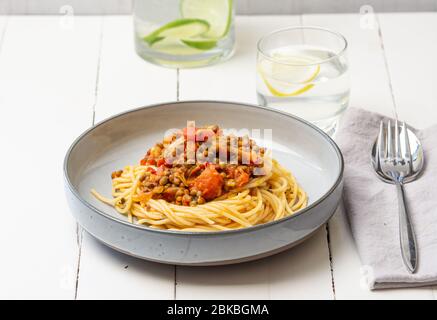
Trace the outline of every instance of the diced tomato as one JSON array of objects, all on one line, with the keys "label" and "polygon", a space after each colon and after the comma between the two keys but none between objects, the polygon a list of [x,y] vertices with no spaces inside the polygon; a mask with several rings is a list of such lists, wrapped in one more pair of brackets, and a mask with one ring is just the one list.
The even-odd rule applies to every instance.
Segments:
[{"label": "diced tomato", "polygon": [[234,173],[236,185],[237,187],[241,187],[248,183],[249,181],[249,174],[248,174],[241,168],[237,168]]},{"label": "diced tomato", "polygon": [[156,170],[151,167],[150,167],[145,170],[153,173],[156,173]]},{"label": "diced tomato", "polygon": [[140,164],[143,165],[154,165],[155,167],[156,163],[156,160],[150,157],[151,156],[148,156],[144,157],[144,158],[140,160]]},{"label": "diced tomato", "polygon": [[163,158],[161,158],[157,160],[156,165],[159,167],[165,164],[165,159]]},{"label": "diced tomato", "polygon": [[146,161],[146,165],[156,165],[156,160],[154,159],[150,159],[150,158]]},{"label": "diced tomato", "polygon": [[223,182],[223,178],[217,171],[214,166],[209,165],[205,169],[193,182],[193,187],[202,192],[202,196],[207,200],[211,200],[221,195],[222,191]]},{"label": "diced tomato", "polygon": [[183,205],[185,206],[189,206],[190,205],[190,201],[189,198],[183,197],[182,202]]}]

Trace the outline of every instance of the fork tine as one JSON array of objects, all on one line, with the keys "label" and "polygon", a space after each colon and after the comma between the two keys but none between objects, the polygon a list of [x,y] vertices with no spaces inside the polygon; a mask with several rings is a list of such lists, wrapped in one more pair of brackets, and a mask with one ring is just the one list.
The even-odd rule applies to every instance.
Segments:
[{"label": "fork tine", "polygon": [[382,122],[381,120],[380,129],[380,136],[379,155],[378,159],[379,165],[380,170],[384,169],[382,167],[385,162],[387,159],[387,146],[388,148],[387,140],[387,136],[388,134],[386,125],[383,120]]},{"label": "fork tine", "polygon": [[385,141],[384,127],[384,123],[381,119],[380,123],[379,134],[378,133],[377,144],[377,155],[378,167],[380,167],[382,162],[382,159],[385,155],[385,150],[386,146]]},{"label": "fork tine", "polygon": [[392,129],[391,122],[389,119],[387,126],[387,140],[386,138],[387,144],[387,157],[389,158],[393,158],[394,156],[394,145],[393,134]]},{"label": "fork tine", "polygon": [[399,134],[399,126],[397,118],[395,121],[394,135],[395,135],[394,139],[395,143],[395,155],[397,159],[402,159],[401,144]]},{"label": "fork tine", "polygon": [[403,140],[405,145],[404,146],[403,151],[404,149],[404,157],[408,163],[409,167],[409,172],[410,174],[413,170],[412,163],[412,155],[411,153],[409,139],[408,134],[408,130],[407,126],[405,122],[403,122],[402,125]]}]

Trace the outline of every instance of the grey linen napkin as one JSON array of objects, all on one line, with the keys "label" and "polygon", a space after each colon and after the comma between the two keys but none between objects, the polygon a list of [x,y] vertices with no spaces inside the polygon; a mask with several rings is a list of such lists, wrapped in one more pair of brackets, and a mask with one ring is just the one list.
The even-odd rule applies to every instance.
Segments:
[{"label": "grey linen napkin", "polygon": [[359,109],[350,108],[342,119],[336,140],[342,151],[345,161],[344,184],[344,194],[343,199],[347,216],[356,245],[363,265],[367,267],[367,278],[371,289],[422,286],[437,284],[437,125],[421,131],[411,128],[417,135],[423,144],[424,150],[425,165],[423,174],[416,180],[406,185],[405,189],[412,222],[416,233],[418,250],[418,268],[415,274],[409,274],[404,265],[401,256],[398,223],[398,209],[396,188],[392,185],[383,182],[377,178],[370,163],[370,155],[372,146],[378,133],[380,120],[385,119],[383,116]]}]

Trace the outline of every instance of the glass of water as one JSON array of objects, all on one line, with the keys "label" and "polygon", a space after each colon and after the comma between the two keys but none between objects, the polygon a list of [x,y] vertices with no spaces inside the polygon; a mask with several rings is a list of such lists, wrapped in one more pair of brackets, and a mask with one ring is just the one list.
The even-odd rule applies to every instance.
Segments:
[{"label": "glass of water", "polygon": [[348,41],[339,33],[318,27],[291,27],[275,31],[264,37],[258,43],[257,70],[257,98],[260,105],[274,108],[300,117],[313,123],[331,135],[335,133],[340,116],[348,106],[350,89],[348,61],[346,55]]},{"label": "glass of water", "polygon": [[133,9],[136,51],[144,59],[153,63],[169,67],[180,68],[198,67],[219,62],[228,58],[233,54],[235,40],[234,31],[234,9],[233,0],[135,0]]}]

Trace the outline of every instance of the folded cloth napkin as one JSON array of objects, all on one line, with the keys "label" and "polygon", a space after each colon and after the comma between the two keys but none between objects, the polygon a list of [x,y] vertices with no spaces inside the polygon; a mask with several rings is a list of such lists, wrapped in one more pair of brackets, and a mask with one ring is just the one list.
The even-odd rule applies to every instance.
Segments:
[{"label": "folded cloth napkin", "polygon": [[423,145],[425,164],[423,174],[416,180],[405,185],[406,196],[412,222],[416,235],[418,251],[418,267],[415,274],[410,274],[404,265],[401,254],[399,237],[397,193],[395,186],[381,181],[374,172],[370,161],[371,149],[379,131],[380,121],[388,119],[381,115],[358,109],[350,108],[342,119],[336,140],[343,154],[345,162],[344,181],[344,194],[343,199],[347,216],[356,245],[363,265],[367,267],[367,278],[371,289],[422,286],[437,284],[437,125],[421,131],[410,127],[416,134]]}]

